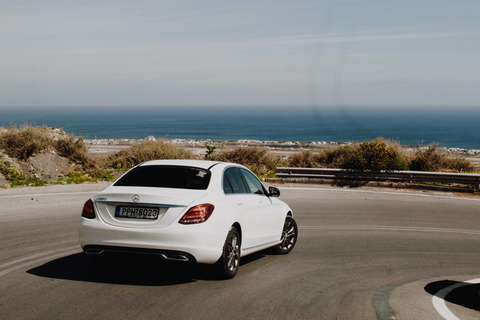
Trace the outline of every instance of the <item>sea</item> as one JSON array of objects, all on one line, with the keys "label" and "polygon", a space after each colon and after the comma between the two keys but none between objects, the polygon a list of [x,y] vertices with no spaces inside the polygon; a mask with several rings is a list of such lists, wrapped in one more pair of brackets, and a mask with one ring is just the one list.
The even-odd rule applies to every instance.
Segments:
[{"label": "sea", "polygon": [[25,124],[63,128],[67,132],[90,139],[116,139],[123,138],[140,139],[150,136],[158,138],[183,139],[239,140],[244,139],[270,141],[333,142],[359,142],[380,137],[393,140],[406,145],[426,145],[434,143],[444,147],[474,149],[480,149],[480,107],[466,107],[450,106],[434,107],[390,106],[386,107],[350,106],[164,106],[94,107],[0,107],[0,126],[6,127]]}]

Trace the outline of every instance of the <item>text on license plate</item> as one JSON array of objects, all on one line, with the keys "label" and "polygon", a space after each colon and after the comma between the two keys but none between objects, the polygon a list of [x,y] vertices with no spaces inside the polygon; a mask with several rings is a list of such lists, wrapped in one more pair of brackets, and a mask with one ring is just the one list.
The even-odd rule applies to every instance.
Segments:
[{"label": "text on license plate", "polygon": [[115,217],[125,218],[148,219],[156,219],[158,218],[160,209],[158,208],[135,207],[124,207],[118,206],[116,209],[115,213]]}]

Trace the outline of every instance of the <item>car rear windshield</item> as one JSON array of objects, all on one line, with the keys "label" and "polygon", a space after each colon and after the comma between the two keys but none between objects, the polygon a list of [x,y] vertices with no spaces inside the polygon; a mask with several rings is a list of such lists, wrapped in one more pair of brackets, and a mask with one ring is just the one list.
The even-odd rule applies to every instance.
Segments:
[{"label": "car rear windshield", "polygon": [[145,166],[140,166],[133,169],[120,178],[114,185],[119,186],[144,187],[171,188],[206,190],[210,181],[211,174],[209,170],[194,167],[180,166],[150,165]]}]

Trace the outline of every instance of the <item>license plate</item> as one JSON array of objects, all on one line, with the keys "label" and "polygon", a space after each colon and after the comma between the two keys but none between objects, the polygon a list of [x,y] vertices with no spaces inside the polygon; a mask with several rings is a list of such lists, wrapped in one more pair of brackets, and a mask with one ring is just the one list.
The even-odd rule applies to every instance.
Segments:
[{"label": "license plate", "polygon": [[136,207],[124,207],[118,206],[116,209],[115,213],[115,217],[120,218],[146,219],[149,219],[154,220],[158,218],[160,210],[159,208]]}]

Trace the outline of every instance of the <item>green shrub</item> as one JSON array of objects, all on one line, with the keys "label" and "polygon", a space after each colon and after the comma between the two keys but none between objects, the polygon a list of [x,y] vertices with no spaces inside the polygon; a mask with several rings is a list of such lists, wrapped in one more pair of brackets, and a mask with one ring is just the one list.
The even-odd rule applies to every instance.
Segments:
[{"label": "green shrub", "polygon": [[410,164],[410,170],[417,171],[441,171],[464,172],[473,172],[474,168],[472,164],[466,159],[457,157],[453,158],[448,158],[445,154],[439,153],[437,145],[429,145],[427,149],[422,150],[418,150],[415,156],[411,159]]},{"label": "green shrub", "polygon": [[405,155],[400,150],[400,146],[396,143],[390,141],[386,141],[381,137],[371,141],[365,141],[359,144],[349,145],[326,149],[318,155],[318,162],[326,167],[370,171],[393,170],[404,170],[408,168]]},{"label": "green shrub", "polygon": [[45,180],[38,178],[32,178],[28,180],[27,180],[23,183],[17,183],[19,184],[12,183],[12,187],[19,186],[31,186],[35,187],[44,186],[48,184],[49,184],[49,182]]},{"label": "green shrub", "polygon": [[350,169],[358,169],[366,171],[397,170],[401,170],[406,168],[406,162],[401,157],[396,146],[391,143],[387,144],[382,138],[378,138],[370,142],[364,141],[355,147],[354,154],[345,165]]},{"label": "green shrub", "polygon": [[205,159],[209,159],[213,154],[217,148],[216,146],[213,146],[206,144],[204,145],[207,150],[205,157]]},{"label": "green shrub", "polygon": [[105,161],[107,166],[116,169],[128,169],[136,165],[149,160],[168,159],[196,159],[196,156],[191,152],[185,148],[163,140],[157,141],[150,141],[135,145],[127,149],[115,153],[107,157]]},{"label": "green shrub", "polygon": [[411,160],[409,166],[410,170],[417,171],[439,171],[443,167],[443,163],[445,159],[445,155],[439,153],[438,149],[436,145],[429,145],[426,149],[417,151],[415,156]]},{"label": "green shrub", "polygon": [[430,163],[426,157],[421,155],[417,156],[411,160],[410,165],[409,163],[410,170],[415,171],[436,171],[436,168],[432,165],[434,164]]},{"label": "green shrub", "polygon": [[26,180],[25,176],[22,170],[18,168],[12,166],[7,162],[0,162],[0,171],[7,180],[11,182],[18,181],[22,181]]},{"label": "green shrub", "polygon": [[69,184],[80,184],[86,182],[95,182],[99,179],[94,178],[87,174],[73,170],[70,170],[67,175],[66,179],[66,183]]},{"label": "green shrub", "polygon": [[4,149],[6,153],[10,156],[21,160],[25,160],[46,149],[52,145],[53,140],[46,132],[46,128],[42,127],[34,127],[27,124],[20,127],[15,126],[10,128],[5,132],[0,135],[0,148]]},{"label": "green shrub", "polygon": [[39,178],[32,178],[27,180],[22,170],[11,165],[7,162],[0,162],[0,171],[3,175],[10,183],[10,187],[27,186],[43,186],[49,183],[47,181]]}]

